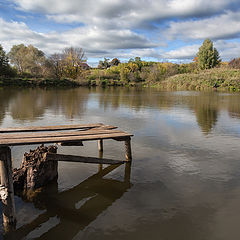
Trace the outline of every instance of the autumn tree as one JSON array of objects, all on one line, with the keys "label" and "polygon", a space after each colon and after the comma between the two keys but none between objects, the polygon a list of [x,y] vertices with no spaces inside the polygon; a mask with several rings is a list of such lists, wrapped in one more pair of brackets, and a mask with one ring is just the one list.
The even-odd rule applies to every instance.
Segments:
[{"label": "autumn tree", "polygon": [[214,67],[220,63],[219,53],[218,53],[217,49],[213,47],[213,43],[210,39],[206,39],[203,43],[199,50],[197,54],[198,64],[200,69],[209,69]]},{"label": "autumn tree", "polygon": [[82,67],[81,68],[82,63],[86,62],[86,59],[85,54],[82,48],[78,48],[70,47],[69,48],[65,48],[62,55],[63,57],[64,70],[64,74],[66,77],[75,78],[81,73]]},{"label": "autumn tree", "polygon": [[111,66],[117,66],[121,63],[119,59],[117,58],[113,58],[110,63]]},{"label": "autumn tree", "polygon": [[34,74],[32,75],[37,75],[41,74],[42,66],[43,65],[45,60],[44,53],[40,50],[33,46],[32,45],[26,46],[24,44],[20,44],[18,45],[14,45],[11,49],[8,55],[10,59],[10,61],[17,69],[20,74],[27,73]]}]

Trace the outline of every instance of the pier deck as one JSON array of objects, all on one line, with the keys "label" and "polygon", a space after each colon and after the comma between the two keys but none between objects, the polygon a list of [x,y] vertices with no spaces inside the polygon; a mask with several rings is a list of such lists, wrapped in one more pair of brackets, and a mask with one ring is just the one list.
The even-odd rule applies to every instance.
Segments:
[{"label": "pier deck", "polygon": [[12,175],[12,170],[11,151],[10,146],[57,143],[57,144],[65,146],[83,146],[83,141],[98,141],[98,149],[101,153],[103,150],[103,140],[108,139],[112,139],[118,141],[125,141],[126,160],[123,161],[99,158],[86,157],[60,154],[46,154],[45,158],[49,161],[56,161],[79,162],[89,163],[106,164],[112,165],[117,164],[122,164],[132,159],[131,146],[131,138],[133,135],[117,129],[117,127],[98,123],[96,124],[66,125],[54,126],[25,127],[15,128],[1,128],[0,131],[0,185],[0,199],[3,204],[2,210],[3,214],[3,220],[5,228],[8,229],[16,223],[16,219],[14,199],[14,195]]}]

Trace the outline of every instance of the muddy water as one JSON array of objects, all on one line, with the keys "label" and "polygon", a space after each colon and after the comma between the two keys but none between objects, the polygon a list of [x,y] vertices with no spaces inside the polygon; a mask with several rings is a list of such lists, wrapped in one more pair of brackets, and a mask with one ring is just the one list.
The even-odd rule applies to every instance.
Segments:
[{"label": "muddy water", "polygon": [[[100,122],[118,126],[123,130],[133,133],[132,149],[134,158],[131,166],[112,167],[75,163],[60,163],[58,182],[51,184],[29,200],[15,196],[18,224],[12,239],[107,239],[122,240],[126,239],[201,240],[223,240],[227,239],[236,240],[240,238],[240,147],[240,94],[209,92],[163,92],[151,89],[129,89],[125,88],[93,89],[84,88],[70,89],[0,89],[0,127],[93,123]],[[98,156],[97,142],[86,142],[83,147],[59,147],[59,153],[93,156]],[[124,159],[124,143],[107,140],[104,144],[104,158]],[[12,147],[13,165],[18,168],[24,152],[37,146]]]}]

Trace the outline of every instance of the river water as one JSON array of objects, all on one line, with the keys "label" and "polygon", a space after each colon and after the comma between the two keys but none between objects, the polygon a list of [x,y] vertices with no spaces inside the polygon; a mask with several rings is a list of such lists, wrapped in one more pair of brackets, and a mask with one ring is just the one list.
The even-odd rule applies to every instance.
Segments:
[{"label": "river water", "polygon": [[[240,95],[231,93],[179,91],[175,92],[159,91],[155,89],[110,88],[42,89],[27,89],[1,88],[0,93],[0,127],[8,127],[93,123],[99,122],[117,126],[123,130],[134,134],[132,141],[133,160],[131,165],[113,167],[76,163],[59,163],[59,172],[58,183],[54,183],[34,196],[32,201],[15,196],[18,226],[13,239],[52,239],[123,240],[127,239],[170,240],[234,240],[240,239],[240,147]],[[59,147],[59,153],[98,157],[97,142],[86,142],[83,147]],[[106,139],[104,143],[104,158],[124,159],[124,143]],[[13,165],[18,168],[24,152],[37,146],[12,147]]]}]

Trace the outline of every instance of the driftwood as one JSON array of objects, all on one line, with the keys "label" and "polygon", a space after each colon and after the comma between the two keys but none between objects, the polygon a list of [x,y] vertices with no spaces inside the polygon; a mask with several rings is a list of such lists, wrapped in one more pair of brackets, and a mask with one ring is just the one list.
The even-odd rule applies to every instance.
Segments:
[{"label": "driftwood", "polygon": [[41,145],[41,146],[34,150],[30,150],[30,153],[25,153],[20,167],[19,169],[13,169],[13,179],[14,191],[17,192],[32,190],[45,186],[50,181],[57,179],[58,173],[58,161],[46,161],[43,156],[46,153],[57,153],[57,146],[45,146]]}]

